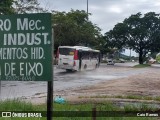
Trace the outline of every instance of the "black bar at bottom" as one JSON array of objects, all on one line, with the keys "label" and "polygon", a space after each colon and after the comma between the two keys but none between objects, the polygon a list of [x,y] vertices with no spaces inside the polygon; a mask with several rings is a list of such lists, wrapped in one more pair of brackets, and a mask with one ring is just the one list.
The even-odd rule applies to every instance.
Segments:
[{"label": "black bar at bottom", "polygon": [[[160,111],[125,111],[127,112],[123,111],[100,111],[96,110],[96,117],[160,117]],[[39,117],[37,118],[42,117],[47,117],[46,111],[0,111],[0,117],[9,117],[7,116],[14,117]],[[53,116],[53,118],[58,117],[93,117],[93,111],[53,111],[48,113],[51,113],[47,115],[53,115],[48,117],[51,119]]]}]

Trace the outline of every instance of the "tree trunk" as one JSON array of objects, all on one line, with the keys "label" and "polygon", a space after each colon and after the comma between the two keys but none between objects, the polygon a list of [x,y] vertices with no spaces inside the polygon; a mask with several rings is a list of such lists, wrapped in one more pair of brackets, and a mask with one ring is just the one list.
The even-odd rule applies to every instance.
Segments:
[{"label": "tree trunk", "polygon": [[143,64],[143,52],[141,50],[139,53],[139,64]]}]

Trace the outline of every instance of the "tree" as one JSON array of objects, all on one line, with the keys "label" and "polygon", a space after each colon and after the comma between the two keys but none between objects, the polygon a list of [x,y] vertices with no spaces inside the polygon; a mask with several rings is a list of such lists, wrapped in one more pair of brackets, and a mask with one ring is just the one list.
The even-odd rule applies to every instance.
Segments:
[{"label": "tree", "polygon": [[53,20],[52,22],[54,27],[54,31],[55,41],[54,40],[55,45],[55,49],[57,49],[58,46],[63,45],[69,45],[73,46],[76,45],[93,46],[97,45],[99,42],[97,41],[101,40],[99,38],[101,37],[100,28],[99,28],[94,24],[90,21],[87,20],[87,13],[83,10],[71,10],[71,11],[67,13],[65,12],[61,12],[53,11]]},{"label": "tree", "polygon": [[14,13],[14,9],[13,9],[12,5],[14,1],[12,0],[0,0],[0,14],[13,14]]},{"label": "tree", "polygon": [[143,64],[145,58],[147,53],[150,52],[155,52],[160,50],[160,15],[153,12],[148,12],[150,13],[146,13],[143,17],[141,13],[138,13],[134,15],[132,15],[124,20],[123,23],[119,23],[111,30],[105,34],[106,41],[107,39],[113,47],[121,48],[124,47],[135,50],[138,54],[139,52],[139,63],[142,64]]},{"label": "tree", "polygon": [[41,6],[40,8],[39,4],[37,0],[0,0],[0,14],[13,14],[17,13],[17,14],[32,13],[47,12],[47,10],[44,10]]},{"label": "tree", "polygon": [[16,13],[21,14],[30,13],[34,13],[45,12],[48,10],[44,10],[41,6],[40,8],[39,4],[37,0],[17,0],[15,1],[14,2],[14,6],[13,4]]}]

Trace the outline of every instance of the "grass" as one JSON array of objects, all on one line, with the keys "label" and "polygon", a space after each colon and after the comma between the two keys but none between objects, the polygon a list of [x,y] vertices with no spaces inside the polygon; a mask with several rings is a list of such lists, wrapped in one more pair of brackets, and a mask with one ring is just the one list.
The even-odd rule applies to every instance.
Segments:
[{"label": "grass", "polygon": [[37,111],[41,110],[44,111],[42,110],[46,110],[46,107],[43,105],[37,105],[35,106],[33,105],[29,102],[22,101],[18,99],[13,99],[15,100],[10,100],[0,101],[0,111],[10,111],[8,110],[17,111],[33,111],[37,110],[35,111],[39,110]]},{"label": "grass", "polygon": [[[24,111],[22,112],[27,111],[46,111],[46,109],[45,105],[36,105],[36,106],[31,104],[30,102],[25,102],[18,99],[16,99],[12,100],[0,101],[0,111],[18,111],[16,112],[21,111],[21,112]],[[46,118],[25,118],[21,119],[23,118],[17,118],[19,117],[15,118],[4,118],[0,117],[0,120],[46,120]]]},{"label": "grass", "polygon": [[[135,117],[123,117],[124,114],[119,116],[115,116],[116,110],[119,115],[119,112],[117,111],[144,111],[151,110],[152,108],[144,104],[143,104],[139,106],[127,105],[123,107],[125,108],[120,108],[120,107],[115,105],[111,102],[102,102],[104,103],[92,104],[85,103],[81,104],[73,104],[69,103],[61,104],[54,103],[54,111],[70,111],[71,115],[74,115],[74,117],[55,117],[52,119],[57,120],[90,120],[92,119],[91,114],[92,116],[92,109],[96,107],[96,111],[102,111],[100,112],[98,113],[102,113],[103,110],[105,113],[102,114],[108,115],[107,113],[111,114],[116,117],[104,117],[102,116],[97,118],[96,120],[129,120],[156,120],[156,118],[148,117],[136,117],[136,115],[135,113]],[[0,101],[0,111],[38,111],[46,111],[46,104],[38,105],[33,105],[33,104],[22,101],[15,99],[17,100],[12,100]],[[46,120],[46,118],[44,117],[42,118],[0,118],[0,120]],[[81,113],[85,112],[86,113],[80,116],[82,117],[75,117],[75,111],[77,111]],[[82,116],[86,114],[87,113],[91,116],[84,117]],[[106,112],[108,111],[110,111],[111,112]],[[89,111],[91,112],[88,112]]]},{"label": "grass", "polygon": [[84,96],[86,97],[81,96],[78,98],[115,98],[126,99],[130,99],[143,100],[150,100],[159,101],[160,103],[160,96],[153,97],[149,96],[145,96],[133,95],[128,95],[124,96],[120,95],[116,96],[111,96],[103,95],[105,96],[102,95],[100,96],[92,96],[88,97]]},{"label": "grass", "polygon": [[148,64],[139,64],[132,67],[135,68],[141,68],[150,67],[152,65]]}]

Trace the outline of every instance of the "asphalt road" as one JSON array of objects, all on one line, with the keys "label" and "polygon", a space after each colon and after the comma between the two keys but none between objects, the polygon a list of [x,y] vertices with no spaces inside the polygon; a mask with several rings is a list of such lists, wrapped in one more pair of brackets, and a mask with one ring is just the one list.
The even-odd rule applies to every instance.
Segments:
[{"label": "asphalt road", "polygon": [[[138,63],[117,63],[114,65],[101,64],[101,65],[98,69],[92,70],[83,71],[79,72],[66,72],[65,70],[57,69],[58,68],[54,67],[54,93],[58,92],[59,91],[65,91],[69,89],[74,89],[83,87],[93,85],[97,83],[102,82],[108,80],[113,80],[119,78],[127,77],[132,75],[139,74],[143,72],[147,71],[147,69],[134,69],[130,67]],[[25,82],[17,81],[2,81],[1,83],[0,100],[10,99],[17,98],[31,99],[36,98],[45,97],[47,92],[47,82],[39,82],[29,81]]]}]

